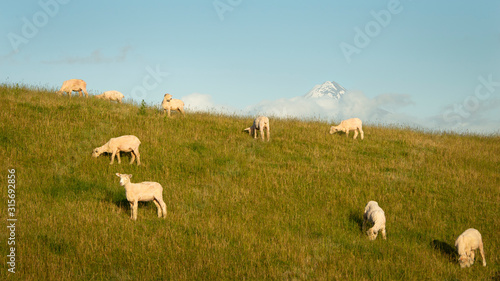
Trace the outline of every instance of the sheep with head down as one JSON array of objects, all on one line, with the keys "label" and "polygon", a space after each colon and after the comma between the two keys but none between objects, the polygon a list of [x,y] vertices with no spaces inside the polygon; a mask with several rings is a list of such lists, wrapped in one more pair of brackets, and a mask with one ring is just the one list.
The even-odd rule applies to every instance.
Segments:
[{"label": "sheep with head down", "polygon": [[346,137],[348,137],[349,133],[350,130],[354,130],[354,134],[353,139],[356,139],[358,135],[358,130],[359,132],[363,141],[364,137],[364,133],[362,129],[362,121],[358,118],[350,118],[352,119],[343,120],[339,125],[335,126],[331,126],[329,133],[333,134],[337,132],[344,132],[346,133]]},{"label": "sheep with head down", "polygon": [[134,162],[137,156],[137,165],[140,165],[140,159],[139,146],[141,143],[137,137],[133,135],[126,135],[115,138],[111,138],[107,143],[100,147],[94,148],[92,155],[95,158],[104,153],[112,153],[110,165],[114,163],[115,154],[119,164],[121,163],[120,154],[121,151],[126,152],[131,152],[132,160],[131,158],[130,165]]},{"label": "sheep with head down", "polygon": [[[386,239],[386,221],[385,214],[381,207],[380,207],[376,201],[369,201],[365,208],[363,216],[363,222],[362,229],[367,233],[369,240],[375,240],[380,231],[384,240]],[[367,230],[365,229],[370,225],[374,225]]]},{"label": "sheep with head down", "polygon": [[104,93],[95,96],[96,98],[101,99],[112,101],[117,101],[118,103],[122,103],[122,98],[123,100],[124,96],[121,92],[113,90],[109,91],[105,91]]},{"label": "sheep with head down", "polygon": [[461,268],[470,267],[474,262],[475,254],[475,250],[479,249],[482,258],[482,262],[483,266],[486,266],[486,262],[484,254],[483,244],[481,235],[479,231],[473,228],[470,228],[465,231],[456,239],[455,246],[457,250],[459,257],[459,263]]},{"label": "sheep with head down", "polygon": [[267,141],[271,140],[270,139],[270,129],[269,118],[265,116],[258,116],[254,121],[252,126],[245,129],[242,131],[247,131],[249,134],[255,138],[257,138],[257,131],[259,130],[263,141],[265,140],[265,136],[264,131],[265,129],[267,133]]},{"label": "sheep with head down", "polygon": [[84,80],[78,79],[71,79],[63,82],[63,84],[59,91],[55,92],[59,95],[61,95],[67,92],[69,97],[71,97],[73,91],[79,92],[79,96],[81,97],[83,96],[82,92],[85,93],[86,97],[88,97],[88,93],[86,89],[86,83]]}]

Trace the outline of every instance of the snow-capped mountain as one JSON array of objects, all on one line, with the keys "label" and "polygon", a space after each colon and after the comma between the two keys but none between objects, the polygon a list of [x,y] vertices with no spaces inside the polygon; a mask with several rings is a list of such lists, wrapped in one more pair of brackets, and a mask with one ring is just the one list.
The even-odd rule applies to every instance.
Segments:
[{"label": "snow-capped mountain", "polygon": [[332,82],[328,81],[320,85],[317,85],[310,90],[304,97],[309,98],[318,98],[326,96],[332,98],[336,99],[340,99],[341,96],[345,94],[347,90],[343,87],[337,83],[333,81]]}]

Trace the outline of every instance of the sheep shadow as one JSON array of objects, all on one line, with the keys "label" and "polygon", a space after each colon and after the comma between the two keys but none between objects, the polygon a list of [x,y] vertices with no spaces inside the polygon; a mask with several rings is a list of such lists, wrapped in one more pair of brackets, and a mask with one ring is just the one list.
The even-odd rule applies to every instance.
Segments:
[{"label": "sheep shadow", "polygon": [[456,251],[455,247],[454,247],[447,243],[436,239],[430,243],[430,246],[434,249],[438,251],[446,258],[451,262],[457,263],[458,259],[458,254]]},{"label": "sheep shadow", "polygon": [[363,219],[362,215],[361,215],[357,212],[351,210],[349,217],[349,220],[356,224],[357,225],[360,232],[364,231],[363,230],[362,228],[363,224]]}]

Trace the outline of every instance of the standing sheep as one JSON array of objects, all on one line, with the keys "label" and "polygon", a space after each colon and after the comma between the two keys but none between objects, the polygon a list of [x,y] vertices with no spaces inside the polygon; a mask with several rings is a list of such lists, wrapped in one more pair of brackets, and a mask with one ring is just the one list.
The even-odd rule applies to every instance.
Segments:
[{"label": "standing sheep", "polygon": [[173,99],[171,95],[167,93],[167,94],[164,95],[164,98],[162,102],[163,114],[165,114],[168,110],[168,117],[172,116],[170,114],[171,110],[175,111],[179,111],[184,117],[185,113],[183,108],[185,103],[181,100],[177,99]]},{"label": "standing sheep", "polygon": [[150,182],[132,183],[130,182],[131,174],[124,174],[116,173],[117,176],[120,177],[120,185],[125,187],[126,193],[126,197],[130,204],[131,210],[131,219],[135,221],[137,218],[137,214],[138,202],[141,201],[142,202],[153,201],[157,207],[158,218],[162,218],[161,217],[165,218],[167,214],[167,208],[165,203],[164,203],[162,194],[163,190],[162,186],[156,182]]},{"label": "standing sheep", "polygon": [[482,238],[480,232],[474,228],[470,228],[465,231],[456,239],[455,246],[459,255],[459,263],[461,268],[470,267],[474,262],[475,254],[474,250],[479,249],[482,259],[483,266],[486,266],[486,262],[484,254]]},{"label": "standing sheep", "polygon": [[82,95],[83,97],[82,90],[88,98],[88,94],[86,88],[86,82],[80,79],[69,79],[71,80],[64,81],[62,86],[59,91],[55,92],[60,95],[61,95],[67,92],[70,98],[73,91],[79,92],[79,96],[82,97]]},{"label": "standing sheep", "polygon": [[111,101],[117,101],[118,103],[122,103],[122,98],[123,100],[124,96],[121,92],[113,90],[109,91],[107,91],[99,95],[94,96],[99,99],[103,99]]},{"label": "standing sheep", "polygon": [[380,231],[384,240],[386,239],[386,220],[384,211],[381,209],[376,201],[369,201],[365,208],[363,216],[363,224],[362,228],[364,232],[368,224],[373,224],[373,227],[369,228],[366,232],[368,236],[369,240],[375,240]]},{"label": "standing sheep", "polygon": [[265,116],[258,116],[254,121],[252,126],[245,129],[244,130],[244,131],[248,131],[249,134],[255,138],[257,138],[257,130],[260,130],[260,132],[263,142],[265,138],[264,129],[266,129],[267,133],[267,141],[271,140],[270,139],[270,133],[269,118]]},{"label": "standing sheep", "polygon": [[353,139],[356,139],[358,135],[358,129],[361,136],[362,141],[364,138],[364,133],[362,129],[362,121],[358,118],[352,118],[343,121],[337,126],[331,126],[329,133],[332,134],[341,131],[346,133],[346,137],[348,137],[349,133],[350,130],[354,130],[354,135]]},{"label": "standing sheep", "polygon": [[141,143],[137,137],[133,135],[126,135],[115,138],[111,138],[107,143],[100,147],[94,148],[92,155],[95,159],[96,158],[103,153],[112,153],[110,165],[114,163],[115,154],[117,157],[119,165],[121,162],[120,155],[120,151],[127,152],[131,152],[132,160],[131,158],[130,164],[132,164],[137,156],[137,165],[140,165],[140,159],[139,146]]}]

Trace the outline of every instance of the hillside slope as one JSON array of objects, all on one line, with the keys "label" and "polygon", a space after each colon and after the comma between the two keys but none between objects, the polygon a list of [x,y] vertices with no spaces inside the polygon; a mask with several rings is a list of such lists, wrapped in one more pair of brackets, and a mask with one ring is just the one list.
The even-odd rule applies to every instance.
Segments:
[{"label": "hillside slope", "polygon": [[[142,107],[131,103],[117,104],[95,99],[59,97],[50,91],[14,85],[2,85],[0,89],[0,133],[2,220],[6,221],[8,196],[7,183],[8,169],[16,169],[16,274],[7,272],[8,238],[10,234],[6,228],[0,232],[0,249],[3,259],[0,276],[28,280],[303,280],[489,280],[500,277],[500,239],[499,235],[500,191],[500,138],[417,132],[403,128],[365,127],[365,141],[349,139],[342,135],[326,135],[329,125],[323,122],[276,119],[271,118],[271,141],[267,143],[251,138],[241,130],[251,125],[252,118],[188,112],[185,119],[174,113],[172,119],[164,118],[155,107]],[[168,212],[166,219],[156,218],[156,207],[151,202],[140,204],[136,223],[130,220],[130,210],[116,172],[133,174],[132,182],[157,181],[163,185]],[[111,137],[134,133],[141,141],[141,166],[128,165],[129,154],[122,154],[122,164],[109,165],[109,156],[91,158],[92,149],[106,143]],[[472,226],[482,232],[488,266],[484,268],[478,260],[470,269],[460,269],[454,251],[454,241],[461,232]],[[369,241],[360,229],[364,207],[369,200],[376,200],[385,211],[387,218],[387,240]]]}]

